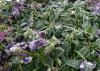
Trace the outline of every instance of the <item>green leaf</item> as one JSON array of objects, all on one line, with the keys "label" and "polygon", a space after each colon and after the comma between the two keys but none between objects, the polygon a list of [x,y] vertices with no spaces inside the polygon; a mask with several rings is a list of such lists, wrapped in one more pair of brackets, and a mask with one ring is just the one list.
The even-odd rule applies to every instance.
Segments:
[{"label": "green leaf", "polygon": [[98,62],[97,65],[97,69],[100,70],[100,62]]},{"label": "green leaf", "polygon": [[53,59],[51,57],[47,57],[44,61],[43,63],[45,66],[52,67],[53,65]]},{"label": "green leaf", "polygon": [[23,71],[31,71],[35,68],[34,67],[32,62],[28,64],[23,67]]},{"label": "green leaf", "polygon": [[58,58],[60,56],[64,53],[64,49],[60,48],[61,47],[57,47],[52,50],[52,55],[55,57],[53,58]]},{"label": "green leaf", "polygon": [[89,25],[86,30],[86,32],[91,33],[93,33],[93,29],[91,25]]},{"label": "green leaf", "polygon": [[51,7],[49,8],[50,14],[49,19],[51,20],[49,21],[54,21],[58,18],[58,14],[53,7]]},{"label": "green leaf", "polygon": [[81,55],[86,56],[90,53],[90,51],[88,47],[84,47],[80,49],[79,52]]},{"label": "green leaf", "polygon": [[98,47],[100,50],[100,38],[98,38],[95,43]]},{"label": "green leaf", "polygon": [[66,63],[66,65],[70,66],[76,69],[79,69],[80,61],[78,60],[68,60]]},{"label": "green leaf", "polygon": [[69,42],[64,41],[62,45],[62,47],[64,50],[65,54],[68,54],[71,49],[71,44],[70,46]]}]

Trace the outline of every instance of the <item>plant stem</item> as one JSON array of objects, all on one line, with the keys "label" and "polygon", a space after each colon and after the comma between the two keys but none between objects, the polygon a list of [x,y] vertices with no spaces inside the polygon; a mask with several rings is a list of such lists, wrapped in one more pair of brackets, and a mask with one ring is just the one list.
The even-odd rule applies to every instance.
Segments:
[{"label": "plant stem", "polygon": [[74,51],[79,55],[86,61],[87,61],[85,57],[77,51]]},{"label": "plant stem", "polygon": [[21,71],[23,71],[22,67],[19,61],[18,63]]}]

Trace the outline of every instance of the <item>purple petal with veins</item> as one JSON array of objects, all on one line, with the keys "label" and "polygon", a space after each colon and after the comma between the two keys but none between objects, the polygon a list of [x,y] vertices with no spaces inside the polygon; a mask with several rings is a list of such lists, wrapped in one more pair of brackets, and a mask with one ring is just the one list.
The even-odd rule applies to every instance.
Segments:
[{"label": "purple petal with veins", "polygon": [[27,57],[22,60],[19,61],[22,63],[27,64],[31,62],[32,61],[32,57]]},{"label": "purple petal with veins", "polygon": [[47,40],[43,38],[39,38],[41,39],[38,39],[38,43],[39,47],[43,47],[46,46],[47,42]]},{"label": "purple petal with veins", "polygon": [[38,46],[38,41],[37,40],[33,40],[33,41],[29,43],[29,47],[30,51],[36,50]]},{"label": "purple petal with veins", "polygon": [[40,38],[44,38],[45,36],[45,31],[41,31],[39,32],[38,33],[38,34]]}]

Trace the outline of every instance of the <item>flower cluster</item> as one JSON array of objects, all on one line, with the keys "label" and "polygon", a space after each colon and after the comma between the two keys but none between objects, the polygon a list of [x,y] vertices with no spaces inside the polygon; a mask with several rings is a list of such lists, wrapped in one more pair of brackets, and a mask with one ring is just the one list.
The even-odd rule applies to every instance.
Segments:
[{"label": "flower cluster", "polygon": [[[22,57],[22,56],[25,57],[19,61],[21,61],[21,63],[25,63],[26,64],[29,63],[32,60],[32,57],[30,57],[29,55],[27,55],[27,53],[25,53],[24,51],[28,51],[31,52],[37,50],[37,49],[41,48],[47,45],[47,40],[45,38],[42,38],[41,37],[35,40],[29,42],[19,42],[19,43],[14,42],[10,44],[7,46],[7,50],[5,50],[10,52],[16,55],[18,55]],[[42,37],[45,37],[43,35],[45,35],[45,33],[42,31],[42,32],[40,31],[38,34],[40,36],[42,35]],[[42,35],[42,34],[44,34]]]}]

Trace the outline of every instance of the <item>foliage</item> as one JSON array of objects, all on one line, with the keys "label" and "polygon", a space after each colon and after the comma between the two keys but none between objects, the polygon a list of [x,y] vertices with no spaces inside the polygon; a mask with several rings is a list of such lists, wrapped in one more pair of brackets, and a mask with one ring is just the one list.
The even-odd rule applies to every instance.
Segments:
[{"label": "foliage", "polygon": [[[0,42],[0,49],[4,50],[10,50],[6,48],[8,48],[8,44],[15,43],[17,44],[18,43],[24,42],[28,44],[30,44],[30,42],[34,40],[38,40],[40,37],[36,34],[40,31],[45,31],[45,34],[43,38],[45,38],[47,41],[47,45],[40,48],[40,46],[35,50],[33,51],[27,50],[19,52],[17,53],[26,53],[27,55],[32,57],[32,61],[30,63],[26,64],[20,62],[20,59],[24,58],[22,57],[18,54],[17,55],[14,53],[8,54],[10,53],[6,52],[8,58],[5,58],[5,61],[3,65],[0,65],[4,67],[4,69],[10,69],[13,71],[67,71],[76,71],[80,70],[80,64],[85,61],[95,63],[96,65],[95,69],[92,70],[95,71],[100,69],[100,36],[98,36],[97,30],[99,30],[100,28],[100,16],[98,15],[94,16],[91,12],[86,6],[84,1],[76,1],[76,2],[72,4],[65,1],[59,0],[57,1],[50,1],[49,4],[45,5],[45,7],[41,6],[39,8],[38,4],[40,4],[41,3],[37,3],[37,6],[36,8],[32,6],[33,1],[27,3],[23,3],[25,4],[23,9],[20,10],[20,15],[17,16],[13,15],[13,6],[14,8],[13,2],[2,2],[2,4],[0,4],[1,9],[0,10],[0,20],[3,20],[2,22],[0,21],[0,31],[4,32],[9,29],[8,28],[8,27],[12,27],[12,31],[8,32],[4,41]],[[91,64],[89,68],[87,65],[87,70],[85,71],[92,71],[91,66]],[[8,66],[7,68],[5,65],[6,63]],[[96,52],[99,51],[99,53]]]}]

